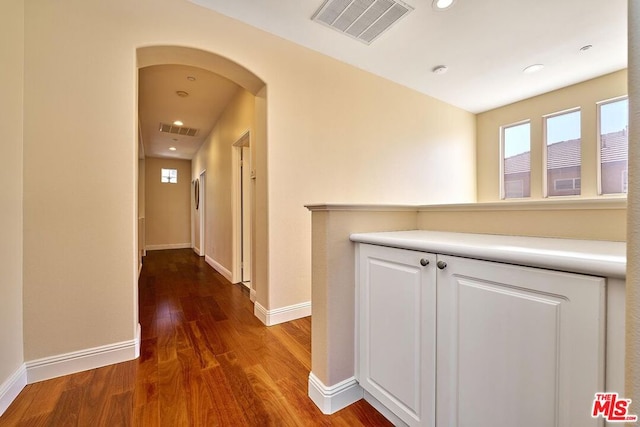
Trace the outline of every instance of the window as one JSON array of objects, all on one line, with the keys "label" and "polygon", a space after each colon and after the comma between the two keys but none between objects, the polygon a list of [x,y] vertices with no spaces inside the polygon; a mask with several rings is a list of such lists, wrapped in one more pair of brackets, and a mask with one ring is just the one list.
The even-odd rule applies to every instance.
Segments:
[{"label": "window", "polygon": [[627,192],[628,129],[628,99],[626,98],[606,101],[598,104],[599,169],[599,194],[619,194]]},{"label": "window", "polygon": [[546,196],[559,196],[580,195],[581,159],[581,110],[572,111],[559,113],[545,117],[546,176]]},{"label": "window", "polygon": [[515,198],[530,197],[530,180],[531,164],[530,153],[531,149],[530,138],[530,124],[528,121],[507,126],[501,127],[501,134],[503,158],[503,162],[502,199]]},{"label": "window", "polygon": [[554,182],[554,188],[556,191],[579,190],[581,185],[580,178],[569,178],[565,179],[556,179]]},{"label": "window", "polygon": [[175,169],[163,169],[165,168],[161,169],[161,182],[164,183],[177,183],[177,170]]}]

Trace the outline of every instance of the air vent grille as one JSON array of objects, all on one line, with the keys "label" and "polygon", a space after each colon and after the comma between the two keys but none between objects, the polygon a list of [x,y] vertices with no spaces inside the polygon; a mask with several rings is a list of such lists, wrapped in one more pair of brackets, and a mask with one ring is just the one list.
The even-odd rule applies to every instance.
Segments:
[{"label": "air vent grille", "polygon": [[326,0],[313,16],[312,20],[323,24],[368,44],[372,42],[401,18],[413,10],[411,6],[396,0]]},{"label": "air vent grille", "polygon": [[170,124],[160,123],[160,132],[164,132],[169,133],[193,137],[197,135],[199,130],[198,129],[181,126],[177,126]]}]

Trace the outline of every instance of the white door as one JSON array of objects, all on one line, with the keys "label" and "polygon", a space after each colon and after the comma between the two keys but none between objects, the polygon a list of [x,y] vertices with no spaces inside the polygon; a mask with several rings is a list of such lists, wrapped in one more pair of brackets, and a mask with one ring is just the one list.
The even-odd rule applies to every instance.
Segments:
[{"label": "white door", "polygon": [[590,418],[594,393],[604,390],[604,303],[605,279],[440,255],[437,261],[446,263],[446,267],[437,271],[437,425],[451,427],[492,427],[507,426],[530,427],[600,426],[602,421]]},{"label": "white door", "polygon": [[413,426],[433,426],[435,403],[435,318],[436,277],[435,255],[371,245],[359,244],[359,271],[357,308],[359,353],[358,357],[357,376],[360,385],[407,424]]}]

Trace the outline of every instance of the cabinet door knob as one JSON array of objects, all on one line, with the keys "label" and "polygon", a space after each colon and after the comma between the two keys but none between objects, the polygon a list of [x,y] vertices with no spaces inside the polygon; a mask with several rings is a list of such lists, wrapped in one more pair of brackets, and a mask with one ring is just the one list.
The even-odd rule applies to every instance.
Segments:
[{"label": "cabinet door knob", "polygon": [[429,260],[428,260],[424,258],[423,257],[420,261],[420,264],[423,266],[427,266],[429,264]]},{"label": "cabinet door knob", "polygon": [[447,267],[447,263],[443,261],[438,261],[437,263],[437,267],[442,270],[446,268]]}]

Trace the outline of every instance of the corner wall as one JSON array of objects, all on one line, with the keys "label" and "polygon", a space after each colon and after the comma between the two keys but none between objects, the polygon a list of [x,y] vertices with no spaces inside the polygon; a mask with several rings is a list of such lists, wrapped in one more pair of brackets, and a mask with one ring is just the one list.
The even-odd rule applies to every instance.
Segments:
[{"label": "corner wall", "polygon": [[23,206],[23,130],[24,118],[23,114],[24,102],[23,98],[24,76],[24,2],[20,0],[8,0],[2,7],[4,22],[0,29],[0,84],[2,95],[0,99],[0,127],[4,130],[0,143],[1,151],[0,162],[0,241],[0,416],[4,411],[8,404],[21,389],[26,378],[19,378],[24,375],[23,334]]}]

